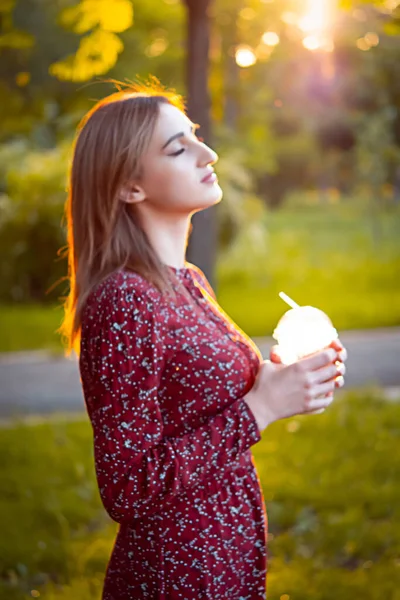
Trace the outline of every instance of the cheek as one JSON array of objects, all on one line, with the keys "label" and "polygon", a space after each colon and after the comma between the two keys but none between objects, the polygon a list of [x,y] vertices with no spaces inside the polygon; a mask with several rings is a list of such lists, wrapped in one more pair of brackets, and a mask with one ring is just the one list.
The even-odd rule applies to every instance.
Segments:
[{"label": "cheek", "polygon": [[153,171],[152,175],[148,177],[149,182],[148,187],[150,195],[155,198],[161,194],[165,199],[165,196],[173,196],[178,199],[180,195],[187,198],[187,193],[188,187],[194,188],[199,183],[195,176],[199,177],[195,171],[194,165],[188,161],[182,160],[182,157],[177,157],[176,161],[171,158],[171,162],[165,163]]}]

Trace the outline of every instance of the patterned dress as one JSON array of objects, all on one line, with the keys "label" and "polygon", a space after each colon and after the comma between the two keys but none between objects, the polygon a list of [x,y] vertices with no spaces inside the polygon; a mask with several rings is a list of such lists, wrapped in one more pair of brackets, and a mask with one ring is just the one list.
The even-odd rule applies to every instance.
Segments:
[{"label": "patterned dress", "polygon": [[261,600],[266,598],[267,548],[267,518],[262,490],[250,447],[260,441],[261,437],[255,418],[243,397],[252,387],[263,358],[256,345],[222,310],[205,275],[196,265],[186,262],[184,268],[168,267],[188,291],[193,302],[177,287],[177,302],[165,301],[156,287],[138,274],[123,270],[116,271],[96,287],[88,298],[83,315],[79,366],[84,397],[93,432],[95,470],[101,498],[107,513],[120,525],[106,572],[102,600]]}]

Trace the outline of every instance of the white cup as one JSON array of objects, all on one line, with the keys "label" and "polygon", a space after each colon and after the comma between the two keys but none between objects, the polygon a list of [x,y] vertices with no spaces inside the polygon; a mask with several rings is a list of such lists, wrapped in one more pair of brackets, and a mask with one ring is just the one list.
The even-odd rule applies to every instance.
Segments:
[{"label": "white cup", "polygon": [[[279,349],[279,354],[283,364],[289,365],[300,359],[313,354],[325,348],[329,347],[333,340],[338,338],[338,334],[331,321],[327,315],[321,310],[311,306],[301,306],[288,310],[280,319],[273,333],[273,337],[277,341]],[[318,414],[324,412],[325,409],[320,409],[308,414]]]}]

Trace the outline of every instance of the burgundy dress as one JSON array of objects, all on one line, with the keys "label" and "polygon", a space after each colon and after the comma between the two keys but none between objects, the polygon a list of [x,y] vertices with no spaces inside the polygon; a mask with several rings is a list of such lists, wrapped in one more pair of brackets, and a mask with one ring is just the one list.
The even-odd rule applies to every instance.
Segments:
[{"label": "burgundy dress", "polygon": [[183,269],[170,267],[194,300],[192,304],[183,292],[179,292],[177,303],[166,302],[155,286],[136,273],[119,270],[98,285],[88,298],[83,315],[79,365],[85,402],[93,430],[95,469],[101,498],[108,515],[120,525],[107,568],[102,600],[261,600],[266,598],[267,548],[267,518],[262,490],[250,447],[261,440],[255,417],[242,397],[251,389],[263,358],[256,345],[222,310],[205,275],[197,266],[187,262]]}]

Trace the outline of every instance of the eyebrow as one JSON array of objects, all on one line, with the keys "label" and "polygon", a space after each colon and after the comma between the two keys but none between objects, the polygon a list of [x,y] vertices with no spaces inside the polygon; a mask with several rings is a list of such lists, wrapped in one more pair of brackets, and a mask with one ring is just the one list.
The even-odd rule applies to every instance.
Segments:
[{"label": "eyebrow", "polygon": [[[162,146],[162,150],[166,148],[172,141],[181,137],[185,136],[185,133],[182,131],[176,134],[175,134],[168,139],[166,143]],[[200,127],[200,125],[193,123],[191,125],[191,132],[194,133],[194,131]]]}]

